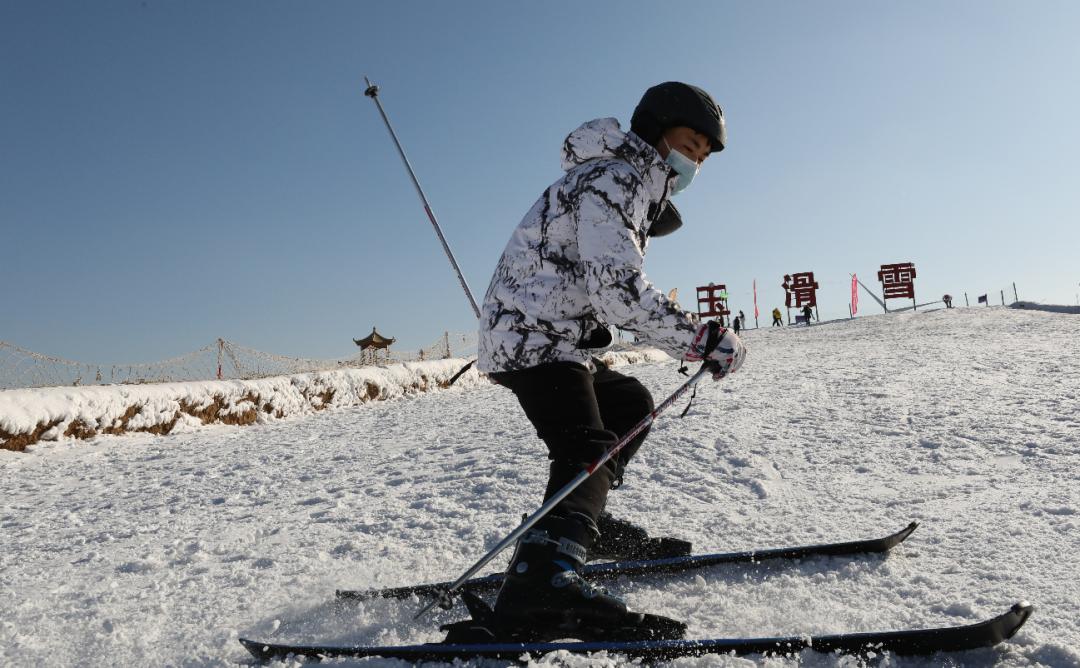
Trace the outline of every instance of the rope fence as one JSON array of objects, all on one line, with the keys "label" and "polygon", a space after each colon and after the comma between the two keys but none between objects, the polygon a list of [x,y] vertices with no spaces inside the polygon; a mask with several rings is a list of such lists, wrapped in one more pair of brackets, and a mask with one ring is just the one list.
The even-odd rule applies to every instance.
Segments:
[{"label": "rope fence", "polygon": [[99,365],[68,360],[31,351],[0,340],[0,389],[119,384],[136,384],[224,379],[247,379],[406,362],[476,356],[477,333],[444,333],[437,340],[413,353],[400,353],[390,349],[360,351],[348,357],[329,360],[289,357],[256,350],[222,339],[187,354],[153,363]]}]

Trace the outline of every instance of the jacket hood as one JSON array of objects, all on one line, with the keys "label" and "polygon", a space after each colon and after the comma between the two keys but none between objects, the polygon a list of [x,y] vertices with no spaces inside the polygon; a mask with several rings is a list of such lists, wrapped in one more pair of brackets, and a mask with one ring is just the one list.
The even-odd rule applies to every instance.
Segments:
[{"label": "jacket hood", "polygon": [[562,169],[567,172],[589,161],[599,159],[615,159],[628,163],[639,173],[652,201],[659,202],[666,199],[670,190],[669,179],[675,171],[666,164],[656,149],[631,132],[624,132],[615,118],[601,118],[584,123],[568,135],[562,147]]}]

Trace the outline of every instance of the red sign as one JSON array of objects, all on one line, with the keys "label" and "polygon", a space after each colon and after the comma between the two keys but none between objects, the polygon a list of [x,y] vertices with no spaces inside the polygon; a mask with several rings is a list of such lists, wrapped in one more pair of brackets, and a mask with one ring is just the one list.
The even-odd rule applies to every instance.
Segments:
[{"label": "red sign", "polygon": [[851,314],[853,315],[857,314],[858,306],[858,283],[857,276],[853,274],[852,276],[851,291]]},{"label": "red sign", "polygon": [[794,306],[801,307],[805,305],[816,306],[816,291],[819,285],[814,279],[814,272],[804,272],[784,276],[783,286],[786,293],[785,305],[789,308],[794,305],[790,302],[793,294],[796,300]]},{"label": "red sign", "polygon": [[697,287],[698,301],[698,314],[702,317],[720,317],[728,315],[730,312],[727,307],[727,303],[728,295],[726,289],[726,285],[722,284],[718,285],[710,283],[708,286]]},{"label": "red sign", "polygon": [[905,298],[914,299],[914,279],[916,275],[914,263],[902,263],[882,265],[877,277],[883,286],[884,298]]}]

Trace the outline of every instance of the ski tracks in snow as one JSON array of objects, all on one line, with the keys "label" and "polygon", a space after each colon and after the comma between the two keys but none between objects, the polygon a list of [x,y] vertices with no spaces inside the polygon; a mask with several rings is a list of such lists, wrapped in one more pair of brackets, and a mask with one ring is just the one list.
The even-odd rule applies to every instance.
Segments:
[{"label": "ski tracks in snow", "polygon": [[[888,558],[806,560],[801,563],[720,567],[674,576],[615,581],[610,585],[636,608],[687,619],[693,637],[820,632],[963,623],[999,612],[1016,600],[1028,597],[1039,609],[1014,642],[953,657],[957,665],[1078,666],[1080,584],[1080,330],[1075,316],[1003,309],[955,309],[864,318],[806,328],[746,332],[750,355],[742,372],[720,383],[703,382],[687,418],[677,419],[682,405],[661,416],[608,507],[653,531],[693,540],[698,551],[726,551],[869,537],[919,519],[923,526]],[[461,610],[412,622],[418,602],[378,601],[339,606],[332,591],[447,579],[460,573],[539,505],[547,470],[546,452],[508,390],[485,384],[244,428],[215,427],[169,437],[139,435],[37,446],[28,454],[0,452],[0,587],[0,662],[15,665],[230,665],[246,656],[235,640],[238,633],[315,642],[399,643],[438,639],[437,623],[459,617]],[[624,367],[662,399],[683,381],[670,362]],[[806,653],[798,658],[762,660],[768,666],[849,666],[850,659]],[[750,666],[753,660],[717,656],[677,661],[678,666]],[[546,657],[551,665],[618,665],[618,657]],[[884,666],[941,666],[941,659],[890,659]]]}]

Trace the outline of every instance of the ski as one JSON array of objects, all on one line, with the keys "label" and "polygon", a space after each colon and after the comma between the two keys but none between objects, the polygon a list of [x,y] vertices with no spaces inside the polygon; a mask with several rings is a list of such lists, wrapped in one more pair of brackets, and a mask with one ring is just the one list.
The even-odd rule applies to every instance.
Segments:
[{"label": "ski", "polygon": [[[888,536],[865,540],[725,553],[706,554],[648,560],[612,562],[585,565],[581,574],[588,580],[658,573],[673,573],[722,564],[753,564],[770,560],[883,553],[887,552],[905,540],[919,525],[912,521],[907,527]],[[407,599],[413,596],[438,596],[451,583],[445,582],[366,590],[336,590],[337,599],[354,600],[365,600],[377,598]],[[502,584],[503,574],[498,573],[465,581],[461,590],[478,592],[496,590]]]},{"label": "ski", "polygon": [[245,639],[239,641],[259,661],[290,656],[317,658],[378,656],[412,661],[450,661],[489,658],[526,662],[531,657],[561,651],[579,654],[602,652],[647,660],[663,660],[717,653],[790,655],[808,649],[820,652],[836,652],[850,654],[891,652],[896,655],[925,655],[940,652],[953,652],[992,646],[1012,637],[1023,625],[1033,611],[1031,604],[1023,602],[1013,605],[1008,612],[987,620],[969,625],[879,632],[866,632],[813,636],[786,636],[751,638],[724,638],[697,640],[652,640],[596,642],[493,643],[461,644],[432,643],[395,646],[327,646],[266,643]]}]

